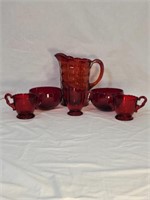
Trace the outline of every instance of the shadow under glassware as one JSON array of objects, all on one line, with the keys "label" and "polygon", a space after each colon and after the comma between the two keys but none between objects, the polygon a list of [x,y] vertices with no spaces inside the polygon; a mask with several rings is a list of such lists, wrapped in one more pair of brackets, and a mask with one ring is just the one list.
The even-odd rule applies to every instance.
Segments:
[{"label": "shadow under glassware", "polygon": [[67,106],[69,110],[70,111],[66,114],[73,116],[79,116],[83,114],[84,113],[80,110],[82,109],[84,105],[85,99],[87,95],[86,93],[88,93],[84,90],[81,90],[76,88],[68,87],[67,90],[67,98],[66,100]]},{"label": "shadow under glassware", "polygon": [[61,102],[62,98],[62,93],[61,89],[57,87],[48,86],[44,86],[42,87],[38,87],[32,88],[28,91],[31,93],[36,95],[38,99],[38,104],[37,108],[41,109],[42,110],[48,110],[53,109]]},{"label": "shadow under glassware", "polygon": [[[118,120],[125,121],[133,120],[133,116],[132,116],[134,112],[136,112],[141,108],[144,106],[147,101],[147,98],[144,96],[137,97],[132,95],[117,95],[115,98],[115,111],[117,115],[114,117]],[[142,99],[142,102],[139,106],[138,104],[139,100],[140,102]]]},{"label": "shadow under glassware", "polygon": [[91,100],[91,101],[94,106],[102,111],[113,111],[115,110],[114,99],[116,95],[119,95],[124,93],[122,89],[116,88],[95,88],[90,91],[90,95],[89,100]]},{"label": "shadow under glassware", "polygon": [[[13,95],[9,93],[7,93],[7,95],[6,93],[4,97],[5,99],[7,104],[14,110],[18,113],[16,117],[20,119],[30,119],[34,117],[35,117],[34,113],[33,113],[37,105],[37,99],[36,95],[28,93],[17,94]],[[10,104],[10,100],[13,100],[12,104],[11,102]]]},{"label": "shadow under glassware", "polygon": [[[71,56],[68,56],[62,53],[56,53],[55,56],[59,63],[60,69],[60,73],[61,85],[63,96],[62,101],[62,105],[66,106],[67,92],[67,88],[69,87],[76,88],[82,90],[86,90],[88,91],[98,83],[102,79],[104,71],[104,66],[103,62],[99,59],[95,59],[91,61],[90,59],[84,58],[75,58]],[[89,82],[90,72],[91,67],[94,67],[94,64],[98,64],[99,66],[99,73],[96,80],[95,81],[91,83]],[[88,105],[88,101],[87,96],[85,99],[84,106]]]}]

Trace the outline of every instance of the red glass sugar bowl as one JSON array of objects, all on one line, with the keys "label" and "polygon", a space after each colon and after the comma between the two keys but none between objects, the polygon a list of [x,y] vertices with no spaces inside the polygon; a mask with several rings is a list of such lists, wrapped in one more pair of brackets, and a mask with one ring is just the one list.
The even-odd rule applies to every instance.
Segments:
[{"label": "red glass sugar bowl", "polygon": [[42,110],[48,110],[53,109],[61,102],[62,98],[62,92],[60,88],[59,87],[47,86],[43,86],[39,87],[35,87],[30,89],[29,92],[36,95],[38,99],[38,108]]},{"label": "red glass sugar bowl", "polygon": [[122,89],[116,88],[95,88],[90,91],[90,95],[89,98],[94,106],[102,111],[114,111],[115,107],[114,106],[114,97],[119,94],[123,94],[124,93]]}]

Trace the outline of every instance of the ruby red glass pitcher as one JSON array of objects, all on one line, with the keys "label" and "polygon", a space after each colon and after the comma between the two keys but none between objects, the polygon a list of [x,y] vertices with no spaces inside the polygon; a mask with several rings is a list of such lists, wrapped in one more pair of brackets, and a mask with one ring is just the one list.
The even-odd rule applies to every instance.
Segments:
[{"label": "ruby red glass pitcher", "polygon": [[[102,79],[104,71],[104,65],[102,61],[98,59],[95,59],[91,61],[90,59],[82,58],[73,58],[72,56],[68,56],[62,53],[57,53],[55,56],[57,59],[59,63],[60,67],[61,85],[62,90],[63,94],[63,98],[62,105],[66,105],[66,95],[67,87],[71,87],[83,90],[89,90],[93,87]],[[91,67],[96,63],[99,64],[100,69],[99,74],[97,78],[94,82],[90,83],[89,81],[90,71]],[[84,104],[88,104],[87,102]]]}]

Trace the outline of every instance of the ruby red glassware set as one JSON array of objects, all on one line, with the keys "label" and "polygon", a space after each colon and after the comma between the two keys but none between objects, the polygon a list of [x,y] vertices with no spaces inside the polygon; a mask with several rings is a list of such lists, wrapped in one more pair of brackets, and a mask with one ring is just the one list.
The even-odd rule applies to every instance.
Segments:
[{"label": "ruby red glassware set", "polygon": [[[79,116],[83,114],[82,109],[84,106],[88,106],[89,100],[99,111],[116,111],[116,119],[124,121],[128,121],[133,119],[133,113],[137,111],[144,106],[148,99],[144,96],[136,97],[138,96],[124,94],[123,90],[119,88],[99,88],[91,89],[102,79],[104,71],[104,64],[100,59],[96,59],[92,60],[85,58],[75,58],[71,56],[68,56],[62,53],[57,53],[55,56],[58,61],[60,68],[60,72],[61,88],[53,86],[45,86],[37,87],[29,89],[28,93],[17,94],[13,95],[9,93],[5,94],[4,99],[5,97],[6,102],[11,108],[17,112],[17,118],[22,119],[30,119],[34,117],[34,109],[48,110],[56,108],[60,103],[63,105],[68,107],[68,115],[75,116]],[[90,83],[89,79],[90,75],[90,69],[95,66],[94,64],[99,65],[99,73],[96,80],[94,82]]]}]

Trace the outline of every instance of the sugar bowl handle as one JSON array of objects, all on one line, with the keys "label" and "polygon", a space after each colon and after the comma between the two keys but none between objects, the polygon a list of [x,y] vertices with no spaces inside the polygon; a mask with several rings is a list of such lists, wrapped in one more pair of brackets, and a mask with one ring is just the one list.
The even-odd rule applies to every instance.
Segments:
[{"label": "sugar bowl handle", "polygon": [[9,94],[11,93],[6,93],[8,94],[5,94],[4,98],[5,98],[7,104],[11,107],[12,107],[13,110],[16,110],[15,107],[14,103],[10,103],[9,98],[13,99],[13,95]]},{"label": "sugar bowl handle", "polygon": [[94,66],[92,65],[96,63],[100,65],[99,66],[100,69],[98,77],[94,82],[90,83],[89,84],[89,89],[91,89],[93,87],[102,79],[104,71],[104,66],[103,62],[99,59],[95,59],[91,62],[90,67]]},{"label": "sugar bowl handle", "polygon": [[136,105],[136,109],[135,112],[136,112],[141,108],[144,106],[147,101],[147,98],[145,96],[141,96],[137,98],[137,102],[143,99],[143,103],[142,101],[141,105]]}]

